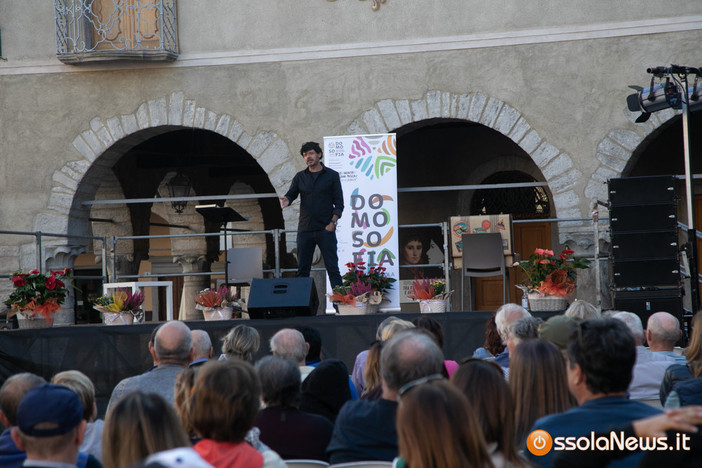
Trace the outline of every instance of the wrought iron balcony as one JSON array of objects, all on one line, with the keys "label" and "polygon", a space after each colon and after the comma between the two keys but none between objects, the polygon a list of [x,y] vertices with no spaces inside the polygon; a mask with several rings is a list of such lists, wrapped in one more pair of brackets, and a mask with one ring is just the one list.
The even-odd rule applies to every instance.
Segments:
[{"label": "wrought iron balcony", "polygon": [[171,61],[177,59],[178,53],[176,10],[176,0],[54,0],[55,10],[57,55],[62,62],[72,64],[87,62],[126,60],[161,61]]}]

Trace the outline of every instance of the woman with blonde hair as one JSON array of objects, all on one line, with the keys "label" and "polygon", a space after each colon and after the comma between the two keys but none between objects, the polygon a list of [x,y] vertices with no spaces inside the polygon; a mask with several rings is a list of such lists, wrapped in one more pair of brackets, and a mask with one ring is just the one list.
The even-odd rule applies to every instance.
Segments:
[{"label": "woman with blonde hair", "polygon": [[363,374],[364,378],[365,388],[363,393],[359,398],[374,401],[379,398],[382,392],[380,372],[380,356],[382,348],[382,343],[386,341],[399,332],[408,329],[415,328],[415,325],[411,322],[400,319],[394,319],[385,325],[380,336],[380,340],[373,343],[369,349]]},{"label": "woman with blonde hair", "polygon": [[565,358],[553,343],[537,339],[523,342],[517,346],[510,358],[509,384],[514,402],[515,410],[515,442],[518,447],[522,447],[529,432],[536,420],[547,415],[563,412],[577,404],[568,389]]},{"label": "woman with blonde hair", "polygon": [[400,403],[398,407],[396,427],[398,432],[399,452],[400,457],[394,461],[394,467],[415,468],[478,468],[493,467],[479,423],[465,395],[454,386],[442,379],[416,385],[411,382],[400,390]]},{"label": "woman with blonde hair", "polygon": [[97,408],[95,396],[95,388],[93,383],[88,376],[77,370],[68,370],[56,374],[52,379],[51,383],[65,386],[77,393],[84,408],[84,413],[83,417],[87,422],[86,430],[83,441],[79,450],[94,456],[97,460],[102,461],[102,449],[101,440],[104,424],[103,419],[96,419],[97,415]]},{"label": "woman with blonde hair", "polygon": [[581,321],[583,320],[601,318],[601,313],[599,309],[592,304],[588,302],[580,300],[575,300],[567,309],[564,314],[565,316],[573,318],[577,321]]},{"label": "woman with blonde hair", "polygon": [[255,353],[260,349],[260,336],[258,332],[255,328],[244,325],[238,325],[230,330],[222,340],[222,353],[219,358],[221,360],[239,358],[252,364]]},{"label": "woman with blonde hair", "polygon": [[182,427],[173,407],[160,396],[152,393],[133,392],[128,394],[111,407],[107,415],[102,436],[103,458],[103,468],[128,468],[140,462],[155,453],[182,447],[190,447],[190,440]]}]

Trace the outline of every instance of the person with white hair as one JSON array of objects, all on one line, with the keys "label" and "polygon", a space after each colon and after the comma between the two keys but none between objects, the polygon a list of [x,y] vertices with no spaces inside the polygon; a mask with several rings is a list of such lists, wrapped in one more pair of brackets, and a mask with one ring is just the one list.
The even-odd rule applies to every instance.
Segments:
[{"label": "person with white hair", "polygon": [[660,388],[666,369],[675,362],[672,358],[651,352],[643,346],[644,334],[642,322],[638,315],[630,312],[621,311],[613,314],[612,318],[619,320],[625,323],[627,327],[633,336],[636,348],[636,361],[634,366],[632,379],[628,390],[630,398],[634,400],[643,400],[655,403],[659,402],[659,394]]},{"label": "person with white hair", "polygon": [[314,369],[314,367],[306,365],[306,358],[309,348],[309,344],[305,342],[304,336],[299,330],[288,328],[278,330],[270,340],[270,351],[275,356],[291,359],[297,363],[301,376],[303,381]]},{"label": "person with white hair", "polygon": [[[506,346],[509,336],[510,325],[521,318],[532,316],[526,309],[517,304],[509,303],[503,305],[497,310],[495,318],[496,327],[502,341]],[[503,352],[494,357],[494,359],[502,368],[509,368],[509,348],[505,347]]]},{"label": "person with white hair", "polygon": [[647,327],[645,331],[645,338],[651,352],[670,357],[678,364],[686,364],[686,357],[674,351],[676,342],[681,338],[682,334],[679,320],[674,316],[667,312],[662,311],[654,313],[650,316],[647,322]]}]

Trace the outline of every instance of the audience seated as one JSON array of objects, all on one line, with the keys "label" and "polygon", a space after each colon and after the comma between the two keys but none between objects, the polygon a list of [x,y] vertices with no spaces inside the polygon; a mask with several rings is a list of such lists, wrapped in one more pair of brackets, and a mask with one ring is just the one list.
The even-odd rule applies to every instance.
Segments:
[{"label": "audience seated", "polygon": [[364,372],[364,379],[366,383],[364,391],[361,397],[364,399],[373,401],[379,399],[382,392],[380,369],[380,358],[383,343],[394,336],[397,333],[404,330],[416,328],[411,322],[396,318],[390,321],[383,327],[378,344],[371,347],[366,360]]},{"label": "audience seated", "polygon": [[494,357],[501,353],[505,350],[505,344],[503,343],[498,331],[495,320],[497,312],[497,310],[495,310],[485,324],[485,339],[482,347],[477,348],[473,353],[472,357],[477,358],[485,359]]},{"label": "audience seated", "polygon": [[210,361],[202,366],[196,376],[191,399],[188,406],[188,419],[193,429],[203,439],[195,444],[194,448],[202,457],[216,468],[244,468],[277,467],[284,468],[285,464],[277,453],[271,450],[260,452],[244,440],[252,426],[254,419],[259,410],[261,391],[257,376],[252,366],[244,361],[236,359],[218,361]]},{"label": "audience seated", "polygon": [[[362,351],[356,356],[351,377],[353,383],[359,396],[363,395],[365,388],[364,372],[366,367],[366,361],[369,350]],[[398,318],[394,316],[389,316],[382,321],[377,327],[375,339],[374,343],[380,341],[382,333],[382,331],[386,325],[392,321]]]},{"label": "audience seated", "polygon": [[675,352],[675,344],[680,340],[682,333],[679,320],[674,316],[666,312],[656,312],[649,317],[645,334],[645,338],[651,352],[666,356],[672,358],[676,364],[686,364],[686,357]]},{"label": "audience seated", "polygon": [[193,355],[188,367],[196,367],[203,364],[213,357],[213,348],[209,334],[203,330],[191,330],[192,339]]},{"label": "audience seated", "polygon": [[509,325],[508,330],[508,337],[506,343],[507,348],[511,356],[517,346],[521,343],[530,340],[534,340],[538,338],[538,329],[542,322],[541,319],[529,316],[518,319]]},{"label": "audience seated", "polygon": [[[607,318],[586,320],[578,323],[569,340],[567,351],[568,355],[567,374],[569,388],[579,405],[565,412],[547,416],[536,421],[532,430],[546,430],[553,438],[561,437],[589,435],[592,431],[604,431],[613,426],[625,425],[635,420],[659,414],[660,410],[646,404],[628,399],[627,394],[636,357],[636,351],[633,337],[624,323],[619,320]],[[553,451],[541,456],[536,456],[525,450],[524,452],[531,462],[539,466],[547,467],[553,465]],[[634,453],[610,465],[611,468],[636,466],[640,460],[642,453]]]},{"label": "audience seated", "polygon": [[332,464],[344,462],[368,460],[379,460],[392,461],[397,455],[397,434],[395,424],[398,391],[405,385],[414,380],[436,374],[440,375],[444,359],[443,354],[434,341],[427,334],[414,330],[406,330],[394,336],[385,343],[381,355],[380,366],[383,392],[381,398],[375,401],[358,400],[347,402],[342,408],[336,421],[331,441],[327,449]]},{"label": "audience seated", "polygon": [[451,383],[464,393],[477,417],[478,422],[481,427],[493,465],[497,468],[510,467],[517,468],[526,467],[526,462],[517,452],[515,443],[514,405],[509,386],[505,380],[500,366],[493,361],[471,358],[462,363],[451,378]]},{"label": "audience seated", "polygon": [[566,358],[566,350],[569,337],[575,326],[575,319],[561,315],[556,315],[549,318],[538,327],[538,335],[540,339],[550,342],[556,346]]},{"label": "audience seated", "polygon": [[692,318],[691,323],[690,341],[684,352],[686,360],[686,364],[674,364],[667,368],[661,384],[659,395],[661,403],[665,404],[669,394],[676,383],[685,380],[695,377],[702,377],[702,313],[697,312]]},{"label": "audience seated", "polygon": [[577,321],[580,321],[590,319],[601,318],[601,313],[599,309],[592,304],[588,302],[581,300],[576,299],[567,309],[564,314],[566,317],[570,317]]},{"label": "audience seated", "polygon": [[350,389],[348,383],[348,369],[342,361],[335,359],[327,359],[318,364],[315,368],[302,383],[301,387],[302,393],[300,409],[306,412],[323,416],[333,424],[342,406],[351,399]]},{"label": "audience seated", "polygon": [[[532,316],[529,312],[522,307],[516,304],[509,303],[502,306],[497,310],[495,317],[496,328],[503,344],[506,346],[509,335],[509,326],[520,318]],[[505,348],[502,352],[494,357],[494,359],[502,368],[509,368],[509,349]]]},{"label": "audience seated", "polygon": [[7,468],[21,466],[26,457],[25,451],[17,447],[12,439],[11,432],[11,428],[17,425],[17,409],[24,396],[32,388],[46,383],[46,381],[41,377],[31,373],[21,373],[10,376],[0,388],[0,421],[5,426],[5,430],[0,435],[0,467]]},{"label": "audience seated", "polygon": [[83,442],[80,447],[80,450],[93,456],[100,461],[102,460],[102,450],[101,439],[104,423],[103,419],[96,419],[97,413],[97,405],[95,399],[95,388],[93,383],[86,375],[79,371],[73,370],[59,372],[52,378],[51,383],[65,386],[77,393],[84,408],[84,418],[87,424]]},{"label": "audience seated", "polygon": [[[17,425],[11,428],[11,436],[16,446],[27,453],[22,466],[33,467],[61,466],[65,467],[76,466],[79,454],[79,447],[83,440],[87,422],[84,418],[84,408],[77,394],[72,390],[64,386],[45,383],[34,387],[27,391],[17,409]],[[103,466],[93,457],[92,462],[85,465],[97,467]]]},{"label": "audience seated", "polygon": [[103,464],[105,468],[128,468],[145,459],[150,455],[167,450],[180,447],[190,447],[190,440],[183,429],[172,405],[158,394],[135,391],[127,394],[112,406],[106,416],[102,439],[103,455]]},{"label": "audience seated", "polygon": [[305,361],[309,347],[309,345],[305,342],[303,334],[299,331],[291,328],[288,328],[277,331],[270,340],[270,351],[275,356],[293,359],[298,365],[302,380],[304,380],[315,367],[305,365]]},{"label": "audience seated", "polygon": [[[444,342],[444,335],[442,326],[437,320],[432,317],[425,315],[421,315],[413,320],[412,321],[416,328],[425,330],[432,334],[439,348],[443,350]],[[450,378],[458,367],[458,363],[453,360],[444,360],[444,369],[442,373],[446,378]]]},{"label": "audience seated", "polygon": [[575,406],[575,401],[569,391],[566,373],[566,364],[562,354],[552,343],[536,339],[521,343],[510,353],[511,357],[509,384],[514,403],[515,413],[515,441],[518,446],[522,446],[531,428],[538,419],[551,414],[561,413]]},{"label": "audience seated", "polygon": [[636,347],[636,360],[633,371],[633,375],[629,390],[630,399],[646,401],[654,403],[658,406],[660,387],[664,377],[667,368],[675,362],[671,357],[651,352],[643,346],[643,342],[644,334],[641,320],[636,314],[629,312],[617,312],[611,317],[625,323],[632,334]]},{"label": "audience seated", "polygon": [[492,464],[478,420],[465,395],[455,387],[436,375],[441,380],[428,380],[423,378],[404,385],[400,393],[401,397],[397,415],[397,426],[399,445],[399,454],[407,467],[438,468],[483,468]]},{"label": "audience seated", "polygon": [[[316,368],[322,361],[322,342],[321,335],[316,328],[305,326],[299,326],[295,328],[302,333],[305,341],[308,346],[308,351],[305,362],[305,365]],[[359,398],[354,384],[347,372],[347,378],[350,394],[350,398],[354,400]]]},{"label": "audience seated", "polygon": [[254,356],[260,347],[260,337],[258,332],[255,328],[245,325],[238,325],[230,330],[226,336],[222,340],[222,353],[218,359],[221,360],[236,358],[241,359],[249,363],[253,362]]},{"label": "audience seated", "polygon": [[156,367],[140,375],[124,379],[114,388],[108,404],[108,409],[128,393],[134,391],[140,391],[159,394],[168,402],[173,404],[176,375],[183,370],[192,360],[193,351],[192,342],[192,335],[190,329],[182,321],[172,321],[162,324],[156,333],[152,350],[152,355]]},{"label": "audience seated", "polygon": [[[300,399],[300,373],[297,365],[294,361],[276,356],[267,356],[257,362],[255,368],[261,384],[262,397],[265,407],[258,412],[254,421],[255,426],[259,428],[261,441],[273,449],[284,459],[312,459],[329,461],[325,451],[331,437],[333,425],[326,417],[304,412],[299,409]],[[347,374],[342,382],[346,384]],[[311,373],[307,380],[313,378]]]}]

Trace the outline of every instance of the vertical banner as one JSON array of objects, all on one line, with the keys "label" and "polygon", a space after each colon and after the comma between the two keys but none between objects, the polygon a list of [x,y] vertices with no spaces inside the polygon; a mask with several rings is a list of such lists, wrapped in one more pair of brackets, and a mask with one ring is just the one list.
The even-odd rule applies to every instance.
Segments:
[{"label": "vertical banner", "polygon": [[[381,310],[400,310],[399,280],[397,193],[397,167],[396,134],[388,134],[324,137],[324,160],[326,165],[339,173],[343,191],[345,208],[337,228],[339,267],[342,275],[348,270],[346,263],[364,261],[367,267],[382,264],[387,270],[387,275],[398,280],[385,295],[386,299],[381,305]],[[327,310],[333,310],[328,302]],[[327,290],[331,292],[328,283]]]}]

